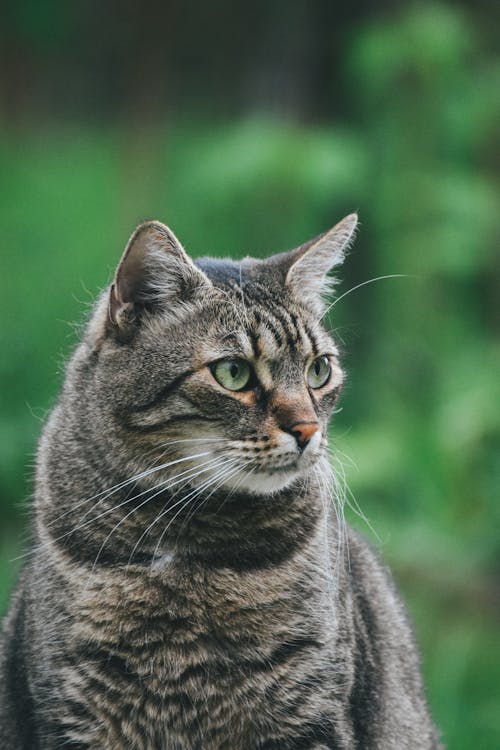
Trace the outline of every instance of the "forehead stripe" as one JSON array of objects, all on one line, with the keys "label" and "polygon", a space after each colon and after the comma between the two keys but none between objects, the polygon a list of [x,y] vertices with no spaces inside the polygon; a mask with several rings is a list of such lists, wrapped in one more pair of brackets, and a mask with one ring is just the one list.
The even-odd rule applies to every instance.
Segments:
[{"label": "forehead stripe", "polygon": [[284,314],[284,310],[280,308],[274,307],[272,313],[280,323],[284,334],[286,338],[288,345],[291,349],[294,349],[298,341],[297,331],[294,328]]},{"label": "forehead stripe", "polygon": [[265,287],[257,282],[254,285],[252,295],[255,301],[262,306],[264,312],[267,317],[272,316],[275,321],[279,323],[283,335],[292,349],[298,341],[297,333],[293,331],[293,324],[290,319],[290,313],[280,305],[277,305],[275,299]]},{"label": "forehead stripe", "polygon": [[247,332],[252,348],[252,352],[255,359],[259,358],[261,354],[261,350],[259,337],[258,337],[253,330],[249,329]]},{"label": "forehead stripe", "polygon": [[268,330],[270,331],[274,338],[276,342],[278,348],[281,348],[283,344],[283,339],[277,329],[271,321],[268,315],[263,322]]},{"label": "forehead stripe", "polygon": [[300,325],[296,315],[292,312],[288,310],[292,323],[296,330],[296,336],[297,342],[298,342],[300,338],[304,338],[302,329]]},{"label": "forehead stripe", "polygon": [[274,338],[278,348],[281,348],[283,344],[283,339],[281,335],[273,323],[269,320],[269,311],[265,309],[265,313],[264,317],[257,309],[254,315],[257,325],[263,325],[267,328]]},{"label": "forehead stripe", "polygon": [[[278,348],[282,347],[285,339],[289,348],[294,349],[300,341],[305,345],[309,342],[315,357],[319,352],[318,340],[308,323],[299,319],[297,315],[277,303],[275,298],[268,289],[255,280],[251,287],[251,293],[248,295],[252,302],[260,305],[260,309],[254,309],[254,319],[257,326],[264,325],[274,339]],[[252,332],[248,331],[249,336],[255,356],[258,356],[259,344]]]},{"label": "forehead stripe", "polygon": [[319,353],[319,348],[318,344],[317,339],[310,327],[306,321],[304,320],[303,325],[305,332],[311,343],[314,356],[317,356]]}]

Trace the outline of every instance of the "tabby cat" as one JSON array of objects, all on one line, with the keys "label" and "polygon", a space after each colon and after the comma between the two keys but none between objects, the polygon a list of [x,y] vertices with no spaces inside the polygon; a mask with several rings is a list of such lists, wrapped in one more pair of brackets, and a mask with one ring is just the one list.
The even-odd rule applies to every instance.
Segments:
[{"label": "tabby cat", "polygon": [[0,651],[0,747],[5,750],[70,748],[120,750],[426,750],[441,747],[425,702],[417,653],[407,618],[389,575],[370,546],[344,523],[333,498],[340,478],[331,470],[327,452],[327,424],[344,381],[337,348],[322,322],[329,271],[341,261],[357,222],[352,214],[328,232],[294,250],[263,260],[190,259],[171,230],[157,221],[140,225],[131,237],[111,285],[98,300],[83,337],[69,363],[62,394],[45,427],[38,452],[32,547],[5,620]]}]

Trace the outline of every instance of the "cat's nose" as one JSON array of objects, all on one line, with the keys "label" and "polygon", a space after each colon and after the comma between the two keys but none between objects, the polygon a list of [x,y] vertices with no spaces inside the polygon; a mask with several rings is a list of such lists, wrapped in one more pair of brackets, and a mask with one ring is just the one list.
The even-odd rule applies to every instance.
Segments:
[{"label": "cat's nose", "polygon": [[313,436],[319,429],[319,422],[296,422],[285,429],[294,436],[301,451],[302,449],[303,451]]}]

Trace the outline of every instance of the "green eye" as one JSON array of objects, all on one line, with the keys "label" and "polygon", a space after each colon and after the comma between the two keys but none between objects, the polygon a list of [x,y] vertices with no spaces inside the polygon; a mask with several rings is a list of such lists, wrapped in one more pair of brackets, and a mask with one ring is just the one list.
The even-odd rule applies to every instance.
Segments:
[{"label": "green eye", "polygon": [[331,366],[328,357],[324,356],[320,356],[315,359],[308,369],[307,374],[307,382],[310,387],[316,389],[325,385],[330,378],[331,370]]},{"label": "green eye", "polygon": [[212,366],[212,372],[216,380],[225,388],[232,391],[236,391],[243,390],[248,384],[251,378],[252,372],[250,366],[246,361],[239,359],[226,359],[218,362]]}]

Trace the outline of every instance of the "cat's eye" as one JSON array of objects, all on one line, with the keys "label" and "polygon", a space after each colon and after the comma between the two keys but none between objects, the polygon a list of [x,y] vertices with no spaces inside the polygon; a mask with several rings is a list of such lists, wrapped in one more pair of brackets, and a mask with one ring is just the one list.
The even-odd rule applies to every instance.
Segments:
[{"label": "cat's eye", "polygon": [[307,373],[307,381],[309,386],[314,389],[324,386],[329,380],[331,373],[331,365],[327,356],[320,356],[315,359],[309,367]]},{"label": "cat's eye", "polygon": [[225,359],[214,364],[211,368],[213,374],[218,383],[228,390],[235,391],[239,391],[248,387],[252,377],[252,371],[250,366],[245,360],[239,359]]}]

